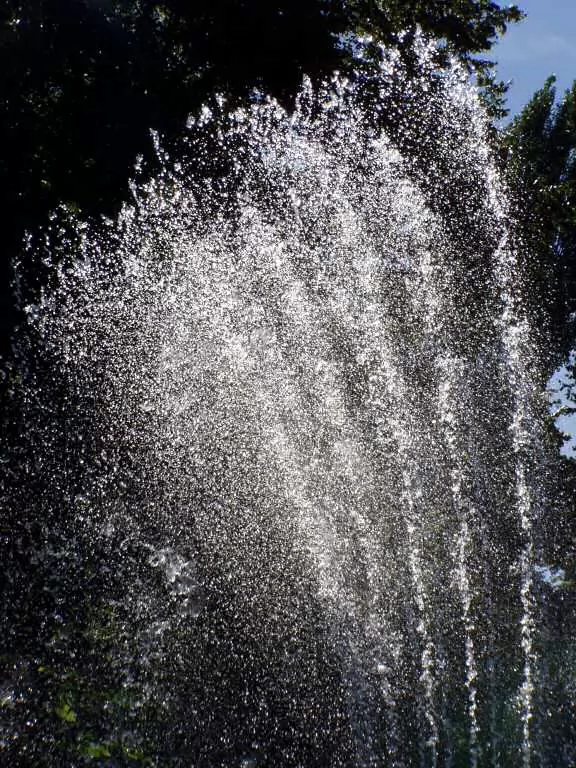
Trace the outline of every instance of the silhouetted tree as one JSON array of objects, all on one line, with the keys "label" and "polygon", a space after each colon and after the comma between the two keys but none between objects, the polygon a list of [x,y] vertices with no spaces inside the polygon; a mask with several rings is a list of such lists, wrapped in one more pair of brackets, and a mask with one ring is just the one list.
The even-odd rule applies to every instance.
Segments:
[{"label": "silhouetted tree", "polygon": [[[88,215],[111,211],[125,198],[136,155],[152,156],[149,129],[159,130],[167,144],[181,133],[187,116],[217,91],[238,100],[255,88],[289,102],[306,73],[314,79],[346,67],[352,59],[345,39],[358,34],[370,35],[376,43],[400,43],[407,51],[417,26],[438,40],[439,62],[453,51],[486,84],[493,80],[491,65],[475,54],[488,49],[509,23],[522,17],[517,7],[504,8],[486,0],[448,0],[443,3],[389,0],[275,0],[201,0],[191,3],[180,0],[28,0],[7,0],[0,10],[0,160],[4,252],[0,265],[1,305],[0,354],[5,351],[14,320],[9,284],[9,261],[19,249],[24,233],[46,223],[47,215],[61,203]],[[493,82],[489,91],[498,103],[498,88]]]},{"label": "silhouetted tree", "polygon": [[529,303],[536,325],[545,332],[548,375],[561,364],[576,343],[575,326],[576,298],[576,84],[556,103],[555,78],[551,76],[522,111],[502,133],[502,141],[507,154],[507,170],[512,185],[516,192],[515,214],[523,240],[525,270],[531,285],[532,295]]}]

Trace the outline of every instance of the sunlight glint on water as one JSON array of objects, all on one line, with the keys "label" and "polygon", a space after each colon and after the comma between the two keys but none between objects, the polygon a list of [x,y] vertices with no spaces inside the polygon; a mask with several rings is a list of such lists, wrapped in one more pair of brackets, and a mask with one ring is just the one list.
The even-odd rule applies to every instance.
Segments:
[{"label": "sunlight glint on water", "polygon": [[[483,113],[457,70],[446,76],[436,92],[427,87],[434,63],[422,51],[422,77],[410,79],[391,54],[382,74],[362,83],[335,81],[316,93],[307,85],[292,116],[270,101],[227,116],[205,112],[191,124],[187,150],[196,157],[219,148],[228,170],[211,182],[183,163],[166,167],[114,224],[84,230],[79,252],[30,314],[31,329],[59,365],[60,383],[70,391],[72,431],[87,398],[92,408],[89,440],[99,447],[98,464],[72,475],[63,461],[61,487],[73,482],[85,500],[85,522],[70,519],[79,541],[88,536],[93,551],[114,536],[147,553],[147,568],[163,575],[192,633],[182,645],[169,646],[170,618],[159,625],[153,616],[163,597],[158,584],[140,599],[138,618],[150,650],[156,637],[167,638],[141,684],[161,693],[170,660],[199,637],[233,649],[221,666],[199,656],[200,677],[220,682],[209,696],[182,681],[179,710],[195,712],[200,724],[191,741],[205,765],[321,765],[321,713],[312,729],[295,693],[307,675],[328,679],[321,662],[297,675],[276,647],[302,652],[290,638],[307,637],[311,660],[322,642],[339,670],[314,691],[314,713],[336,710],[342,722],[335,766],[512,766],[520,754],[524,768],[539,764],[533,733],[546,725],[535,710],[535,637],[540,619],[533,580],[537,520],[530,500],[538,487],[526,475],[540,455],[531,434],[538,432],[529,365],[530,331],[517,303],[517,269],[504,195],[486,143]],[[227,711],[226,674],[243,691],[237,732],[219,740],[206,726]],[[379,125],[374,106],[362,107],[363,95],[376,92],[384,110],[401,114],[389,137]],[[394,100],[409,87],[413,99],[424,98],[417,118]],[[322,638],[307,634],[310,614],[326,627]],[[286,697],[284,714],[267,703],[272,694]],[[269,654],[256,664],[251,638]],[[517,691],[521,707],[509,702],[511,689]]]}]

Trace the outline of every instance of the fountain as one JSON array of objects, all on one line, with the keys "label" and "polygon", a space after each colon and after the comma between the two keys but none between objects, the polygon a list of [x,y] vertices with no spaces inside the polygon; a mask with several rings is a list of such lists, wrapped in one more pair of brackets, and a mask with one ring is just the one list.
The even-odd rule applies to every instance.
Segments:
[{"label": "fountain", "polygon": [[461,71],[437,73],[430,50],[421,42],[418,72],[409,73],[395,51],[383,51],[382,71],[335,79],[318,89],[305,83],[293,113],[258,94],[247,109],[229,111],[220,99],[190,121],[178,163],[166,156],[156,138],[161,173],[139,185],[117,221],[66,224],[57,216],[43,252],[49,276],[43,291],[23,299],[28,319],[12,376],[11,457],[3,488],[15,535],[7,567],[1,745],[10,765],[303,766],[350,767],[569,766],[576,760],[576,739],[568,710],[576,694],[569,646],[554,639],[564,581],[544,578],[554,568],[563,509],[554,499],[555,469],[538,392],[538,339],[524,310],[519,238],[507,210],[506,192],[491,154],[483,112]]}]

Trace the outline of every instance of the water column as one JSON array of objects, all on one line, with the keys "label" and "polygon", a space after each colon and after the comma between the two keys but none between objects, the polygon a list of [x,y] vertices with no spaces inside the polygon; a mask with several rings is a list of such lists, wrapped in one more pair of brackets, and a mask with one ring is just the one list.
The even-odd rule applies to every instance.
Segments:
[{"label": "water column", "polygon": [[458,406],[466,408],[466,379],[469,374],[469,368],[463,361],[453,357],[438,357],[436,362],[439,374],[438,405],[441,426],[447,446],[450,465],[451,488],[454,508],[458,522],[458,530],[454,547],[456,578],[461,600],[465,650],[466,687],[468,696],[470,759],[470,768],[477,768],[480,759],[477,684],[478,671],[474,639],[475,621],[472,611],[473,594],[469,574],[469,559],[474,544],[470,530],[475,521],[476,511],[469,496],[470,480],[466,465],[469,460],[469,446],[461,443],[461,437],[467,433],[459,422],[457,412]]},{"label": "water column", "polygon": [[531,486],[528,477],[535,437],[534,432],[538,428],[531,403],[534,393],[534,386],[528,372],[532,351],[529,346],[529,330],[527,322],[517,317],[514,279],[515,255],[504,245],[501,252],[500,273],[503,305],[502,320],[502,335],[506,358],[505,362],[514,395],[514,404],[510,427],[515,458],[516,507],[522,540],[522,548],[518,559],[522,613],[520,628],[520,641],[524,657],[523,680],[520,693],[523,738],[521,751],[523,768],[531,768],[534,759],[532,734],[534,712],[533,706],[536,657],[533,649],[535,625],[534,570],[535,562],[534,517],[535,513]]}]

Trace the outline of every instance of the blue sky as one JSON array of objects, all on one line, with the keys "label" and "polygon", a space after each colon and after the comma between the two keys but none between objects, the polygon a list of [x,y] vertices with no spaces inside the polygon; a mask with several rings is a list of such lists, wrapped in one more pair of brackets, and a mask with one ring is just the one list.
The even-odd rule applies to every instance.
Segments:
[{"label": "blue sky", "polygon": [[501,79],[513,81],[508,100],[512,115],[522,108],[550,74],[557,74],[559,93],[569,87],[576,78],[576,0],[517,0],[516,2],[527,14],[527,18],[519,24],[510,26],[504,38],[491,52],[493,57],[498,63],[498,72]]}]

